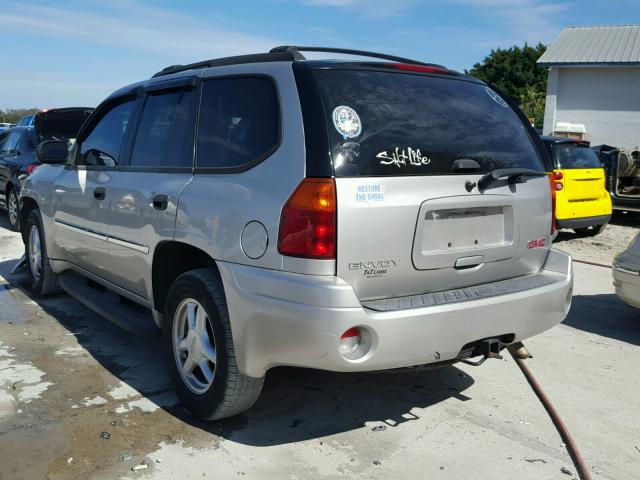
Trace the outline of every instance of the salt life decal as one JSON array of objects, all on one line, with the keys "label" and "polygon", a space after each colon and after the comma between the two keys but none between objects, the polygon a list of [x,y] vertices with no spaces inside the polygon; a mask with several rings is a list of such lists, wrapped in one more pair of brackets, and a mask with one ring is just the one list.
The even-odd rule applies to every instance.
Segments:
[{"label": "salt life decal", "polygon": [[337,131],[342,135],[345,140],[347,139],[354,138],[360,135],[362,130],[362,126],[360,118],[355,110],[348,106],[338,106],[333,111],[332,116],[334,125]]},{"label": "salt life decal", "polygon": [[380,160],[380,165],[394,165],[400,168],[405,165],[414,166],[421,166],[431,164],[431,160],[428,156],[423,156],[421,150],[410,147],[400,149],[398,146],[390,153],[387,151],[383,151],[377,154],[376,158]]},{"label": "salt life decal", "polygon": [[384,201],[384,186],[380,184],[364,184],[357,186],[355,197],[356,202],[377,202]]},{"label": "salt life decal", "polygon": [[485,87],[486,92],[496,103],[505,108],[508,108],[508,104],[504,101],[504,99],[500,97],[497,93],[490,88],[489,87]]}]

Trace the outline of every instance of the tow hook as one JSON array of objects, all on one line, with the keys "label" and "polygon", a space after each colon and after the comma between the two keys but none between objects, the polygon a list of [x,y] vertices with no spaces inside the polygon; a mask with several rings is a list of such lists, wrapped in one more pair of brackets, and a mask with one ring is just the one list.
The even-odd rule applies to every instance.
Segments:
[{"label": "tow hook", "polygon": [[459,358],[460,361],[466,364],[474,366],[478,366],[484,363],[488,358],[503,359],[502,355],[500,355],[501,347],[501,341],[495,338],[483,340],[476,345],[471,356],[472,357],[482,355],[481,359],[477,361],[472,361],[466,358]]}]

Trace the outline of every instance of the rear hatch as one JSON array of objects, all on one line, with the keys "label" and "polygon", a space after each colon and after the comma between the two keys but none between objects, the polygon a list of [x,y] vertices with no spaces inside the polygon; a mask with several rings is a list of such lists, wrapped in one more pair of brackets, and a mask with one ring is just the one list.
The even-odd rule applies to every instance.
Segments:
[{"label": "rear hatch", "polygon": [[[551,212],[550,188],[541,160],[528,131],[516,114],[498,94],[482,83],[461,75],[443,75],[373,68],[343,68],[316,69],[314,73],[323,101],[337,189],[337,275],[350,283],[361,300],[396,297],[447,290],[488,283],[538,272],[546,259],[550,242]],[[480,192],[476,184],[486,173],[505,168],[533,169],[541,173],[537,176],[519,177],[518,181],[496,180]]]},{"label": "rear hatch", "polygon": [[563,173],[565,194],[567,201],[584,201],[601,199],[605,191],[605,173],[597,154],[585,143],[570,142],[553,145],[552,150],[556,170]]},{"label": "rear hatch", "polygon": [[94,108],[80,107],[72,107],[68,108],[62,108],[43,111],[36,114],[33,125],[37,140],[40,142],[49,139],[67,140],[76,138],[80,128],[92,112]]}]

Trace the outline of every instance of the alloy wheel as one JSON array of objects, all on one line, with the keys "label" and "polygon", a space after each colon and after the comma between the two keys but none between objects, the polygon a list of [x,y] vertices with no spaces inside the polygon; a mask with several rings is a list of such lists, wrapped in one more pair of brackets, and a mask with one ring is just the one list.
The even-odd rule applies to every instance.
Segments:
[{"label": "alloy wheel", "polygon": [[29,235],[29,259],[31,271],[33,278],[37,283],[40,279],[42,266],[42,255],[40,238],[37,226],[33,225],[30,230]]},{"label": "alloy wheel", "polygon": [[195,394],[204,394],[211,386],[215,376],[217,360],[216,342],[211,321],[204,307],[196,300],[192,298],[186,298],[178,306],[175,313],[172,331],[172,340],[174,356],[179,374],[185,386]]}]

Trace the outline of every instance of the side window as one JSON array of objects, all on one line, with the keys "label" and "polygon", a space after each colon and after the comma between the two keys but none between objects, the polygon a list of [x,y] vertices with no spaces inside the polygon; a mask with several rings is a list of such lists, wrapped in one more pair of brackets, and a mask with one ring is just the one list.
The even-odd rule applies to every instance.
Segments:
[{"label": "side window", "polygon": [[15,151],[21,136],[19,131],[13,131],[8,134],[6,138],[2,143],[1,152],[4,153],[9,153]]},{"label": "side window", "polygon": [[131,166],[148,167],[193,167],[193,143],[195,123],[195,116],[193,112],[193,101],[194,89],[183,89],[151,94],[147,97],[135,139],[131,159]]},{"label": "side window", "polygon": [[105,114],[101,118],[90,133],[82,142],[80,146],[81,164],[97,166],[114,166],[119,164],[119,156],[122,143],[135,101],[132,99],[116,105]]},{"label": "side window", "polygon": [[247,165],[272,151],[278,145],[280,117],[277,96],[273,82],[266,78],[239,77],[208,80],[203,83],[197,143],[197,167],[232,168]]}]

